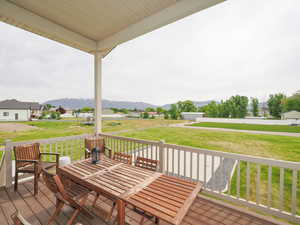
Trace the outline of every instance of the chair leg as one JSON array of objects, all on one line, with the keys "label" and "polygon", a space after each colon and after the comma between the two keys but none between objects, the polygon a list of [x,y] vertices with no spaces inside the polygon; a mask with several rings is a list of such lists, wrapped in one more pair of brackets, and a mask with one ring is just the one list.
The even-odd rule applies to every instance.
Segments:
[{"label": "chair leg", "polygon": [[93,218],[90,214],[89,212],[82,208],[86,202],[88,197],[88,195],[87,195],[81,199],[79,203],[80,207],[81,208],[76,208],[71,217],[67,223],[67,225],[72,225],[74,221],[80,212],[81,212],[87,216]]},{"label": "chair leg", "polygon": [[143,225],[145,218],[143,215],[140,221],[139,225]]},{"label": "chair leg", "polygon": [[88,198],[88,194],[87,194],[80,200],[79,205],[81,206],[80,211],[82,213],[89,218],[92,219],[94,218],[92,214],[87,210],[84,208],[83,207],[85,204]]},{"label": "chair leg", "polygon": [[15,193],[16,192],[18,188],[18,173],[16,169],[15,175],[15,179],[14,188]]},{"label": "chair leg", "polygon": [[93,205],[92,206],[94,207],[100,195],[99,193],[96,193],[96,196],[93,202]]},{"label": "chair leg", "polygon": [[116,202],[113,202],[113,205],[110,211],[107,216],[106,220],[109,221],[111,220],[113,213],[114,210],[116,206]]},{"label": "chair leg", "polygon": [[54,221],[61,211],[62,207],[64,206],[64,202],[63,202],[59,200],[57,200],[55,212],[54,213],[51,217],[48,223],[46,224],[49,225]]},{"label": "chair leg", "polygon": [[38,174],[34,174],[34,195],[37,195],[38,193]]}]

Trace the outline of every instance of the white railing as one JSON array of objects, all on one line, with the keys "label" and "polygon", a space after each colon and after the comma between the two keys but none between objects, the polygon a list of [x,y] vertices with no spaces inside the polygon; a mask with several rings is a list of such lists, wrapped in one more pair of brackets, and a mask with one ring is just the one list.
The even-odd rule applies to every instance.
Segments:
[{"label": "white railing", "polygon": [[[169,175],[191,180],[203,182],[203,192],[214,196],[220,198],[232,201],[267,212],[267,213],[281,217],[300,224],[300,163],[270,159],[203,149],[164,143],[163,141],[148,141],[131,138],[115,136],[106,134],[101,134],[105,139],[105,143],[115,152],[123,152],[132,155],[134,160],[139,156],[159,160],[160,164],[160,171]],[[38,140],[41,145],[42,152],[57,152],[63,155],[69,155],[73,161],[84,158],[84,138],[90,135],[76,136]],[[6,186],[12,185],[12,162],[11,164],[13,146],[31,143],[38,141],[6,143],[5,156]]]},{"label": "white railing", "polygon": [[203,183],[203,192],[214,196],[220,198],[232,201],[264,211],[270,214],[284,218],[300,224],[300,163],[294,162],[277,160],[251,156],[223,152],[164,143],[161,141],[148,141],[124,137],[120,137],[104,134],[101,135],[106,139],[107,144],[116,152],[124,152],[132,155],[134,159],[138,156],[159,160],[160,162],[160,170],[166,174],[183,178],[195,181],[199,181]]}]

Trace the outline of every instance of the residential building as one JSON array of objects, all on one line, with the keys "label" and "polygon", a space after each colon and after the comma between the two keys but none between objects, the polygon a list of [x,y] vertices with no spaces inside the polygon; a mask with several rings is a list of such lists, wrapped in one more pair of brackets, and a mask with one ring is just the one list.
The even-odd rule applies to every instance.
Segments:
[{"label": "residential building", "polygon": [[199,118],[203,118],[205,113],[203,112],[182,112],[181,115],[184,120],[190,120],[195,121]]},{"label": "residential building", "polygon": [[291,112],[287,112],[283,113],[281,118],[283,119],[281,120],[300,120],[300,112],[296,111],[289,111]]},{"label": "residential building", "polygon": [[0,121],[27,121],[32,119],[33,118],[37,118],[41,115],[42,105],[36,102],[22,102],[15,99],[11,99],[9,100],[5,100],[0,102]]}]

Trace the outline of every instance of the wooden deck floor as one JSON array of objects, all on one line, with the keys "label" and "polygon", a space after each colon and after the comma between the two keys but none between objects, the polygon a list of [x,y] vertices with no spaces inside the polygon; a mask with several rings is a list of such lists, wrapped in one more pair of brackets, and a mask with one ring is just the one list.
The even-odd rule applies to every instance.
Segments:
[{"label": "wooden deck floor", "polygon": [[[55,197],[47,188],[44,184],[40,182],[39,189],[39,194],[35,197],[32,195],[33,191],[33,184],[29,181],[19,185],[19,189],[18,192],[14,192],[12,188],[0,190],[0,225],[11,225],[12,223],[10,216],[12,214],[18,209],[28,221],[34,225],[42,225],[47,224],[48,219],[55,209]],[[185,217],[181,225],[215,225],[220,224],[227,225],[231,224],[240,225],[272,225],[276,224],[249,215],[223,206],[198,196],[194,203]],[[81,214],[78,218],[78,221],[85,225],[108,225],[98,214],[92,221]],[[140,219],[140,215],[134,212],[131,208],[126,208],[126,221],[130,224],[137,225]],[[55,224],[58,225],[65,225],[73,210],[65,206]],[[112,204],[108,199],[102,198],[97,203],[97,207],[103,209],[104,211],[109,209]],[[146,221],[146,225],[154,224],[151,220]],[[167,225],[162,220],[160,225]],[[93,196],[91,196],[91,202]]]}]

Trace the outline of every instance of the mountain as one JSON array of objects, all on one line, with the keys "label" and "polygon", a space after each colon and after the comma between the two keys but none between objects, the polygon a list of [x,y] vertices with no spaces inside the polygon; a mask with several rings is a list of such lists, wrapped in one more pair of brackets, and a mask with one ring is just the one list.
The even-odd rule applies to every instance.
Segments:
[{"label": "mountain", "polygon": [[[94,99],[87,99],[67,98],[64,98],[60,99],[50,100],[43,103],[44,104],[49,104],[53,105],[57,107],[62,106],[63,108],[76,109],[82,108],[85,107],[94,107]],[[138,109],[143,110],[148,107],[156,108],[157,106],[143,102],[139,102],[121,101],[103,100],[102,103],[103,108],[115,108]]]},{"label": "mountain", "polygon": [[[201,107],[209,104],[212,100],[207,100],[209,101],[193,101],[193,102],[197,107]],[[170,109],[171,105],[172,104],[166,104],[161,107],[167,110]],[[173,104],[175,104],[174,102]]]},{"label": "mountain", "polygon": [[[94,99],[89,99],[69,98],[64,98],[60,99],[50,100],[43,103],[44,104],[49,104],[53,105],[57,107],[61,106],[64,108],[73,109],[77,109],[85,107],[94,107]],[[147,107],[156,108],[160,106],[156,105],[155,105],[143,102],[120,101],[107,100],[103,100],[102,103],[103,108],[117,108],[136,109],[143,110],[147,108]],[[212,101],[194,101],[194,104],[198,107],[200,107],[208,104]],[[170,109],[171,104],[166,104],[160,107],[166,109]]]}]

